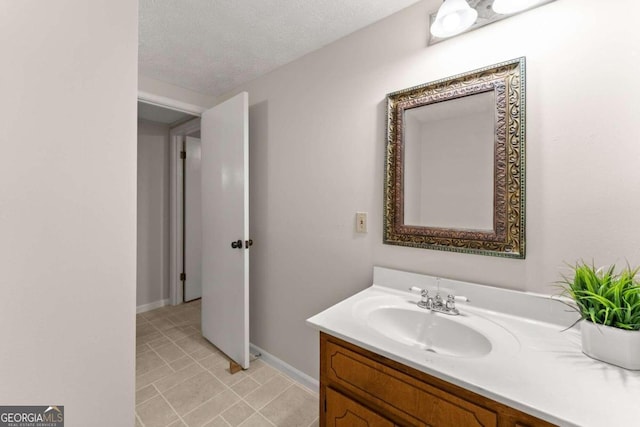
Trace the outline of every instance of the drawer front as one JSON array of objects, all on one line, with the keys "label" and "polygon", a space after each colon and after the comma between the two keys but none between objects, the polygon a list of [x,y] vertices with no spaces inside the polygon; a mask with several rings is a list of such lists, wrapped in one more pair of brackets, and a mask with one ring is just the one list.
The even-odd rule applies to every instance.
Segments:
[{"label": "drawer front", "polygon": [[327,412],[326,416],[327,420],[326,427],[394,427],[393,423],[345,396],[329,388],[326,390]]},{"label": "drawer front", "polygon": [[366,401],[371,402],[374,407],[379,407],[412,425],[425,425],[437,427],[486,427],[497,426],[497,413],[443,391],[394,369],[390,368],[327,340],[324,363],[326,379]]}]

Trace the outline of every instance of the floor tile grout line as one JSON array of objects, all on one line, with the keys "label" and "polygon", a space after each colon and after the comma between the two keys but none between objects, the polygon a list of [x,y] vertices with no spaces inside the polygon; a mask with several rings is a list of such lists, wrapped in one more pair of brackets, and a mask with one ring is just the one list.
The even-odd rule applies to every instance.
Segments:
[{"label": "floor tile grout line", "polygon": [[[159,394],[161,397],[176,415],[178,418],[183,424],[188,426],[188,425],[184,420],[182,417],[168,400],[161,392],[160,394]],[[168,423],[167,426],[171,424],[173,423]]]},{"label": "floor tile grout line", "polygon": [[[136,392],[149,385],[154,384],[158,381],[164,378],[170,374],[168,374],[149,383],[144,386],[138,388],[138,385],[136,384]],[[160,366],[160,367],[153,369],[149,371],[144,374],[139,375],[142,376],[146,375],[163,368],[165,366]],[[172,370],[171,374],[175,372],[169,365],[169,369]],[[136,375],[136,382],[137,384],[138,379],[138,375]]]},{"label": "floor tile grout line", "polygon": [[[195,411],[204,405],[208,403],[212,400],[217,397],[225,391],[226,390],[222,390],[217,393],[216,393],[211,397],[199,405],[195,407],[185,414],[185,416]],[[205,368],[205,372],[209,372],[206,370]]]},{"label": "floor tile grout line", "polygon": [[257,387],[245,396],[240,396],[240,397],[244,403],[245,403],[250,406],[249,407],[257,412],[259,411],[270,403],[271,403],[271,400],[270,400],[259,408],[256,408],[248,402],[245,398],[246,397],[252,394],[265,385],[270,381],[275,378],[278,374],[275,374],[273,377],[269,378],[269,380],[263,384],[258,383],[258,387]]},{"label": "floor tile grout line", "polygon": [[[159,393],[166,393],[172,390],[176,387],[183,384],[185,382],[201,374],[201,372],[192,375],[188,377],[174,385],[163,391],[159,391]],[[164,377],[156,381],[157,382],[167,377]],[[155,386],[155,382],[151,384],[154,384]]]},{"label": "floor tile grout line", "polygon": [[161,359],[167,364],[170,366],[171,363],[176,361],[185,356],[189,356],[188,355],[183,349],[178,346],[175,347],[178,347],[184,354],[185,355],[171,361],[169,361],[163,357],[156,351],[156,352]]},{"label": "floor tile grout line", "polygon": [[[160,355],[153,347],[149,346],[153,352],[157,355],[164,364],[164,365],[168,366],[172,371],[173,369]],[[159,367],[153,369],[157,369],[162,367],[163,366],[159,366]],[[175,373],[175,370],[174,371]]]},{"label": "floor tile grout line", "polygon": [[136,409],[138,406],[143,404],[151,400],[157,396],[160,392],[154,385],[153,383],[150,384],[138,390],[136,390],[136,393],[140,390],[149,386],[153,387],[156,391],[156,392],[157,393],[150,397],[145,400],[135,404]]},{"label": "floor tile grout line", "polygon": [[302,384],[294,380],[292,380],[300,389],[313,397],[317,399],[319,399],[319,393],[313,391],[308,388]]},{"label": "floor tile grout line", "polygon": [[223,417],[221,416],[223,415],[218,415],[208,422],[215,420],[214,419],[219,417],[227,426],[232,427],[230,423]]},{"label": "floor tile grout line", "polygon": [[[171,343],[175,345],[187,356],[191,357],[191,359],[195,361],[195,359],[185,350],[180,346],[177,343],[177,341],[187,338],[191,335],[184,336],[179,338],[180,339],[174,339],[168,336],[164,331],[160,330],[158,330],[162,335],[163,337],[167,338],[170,342]],[[163,360],[165,360],[160,354],[156,352],[157,355]],[[175,372],[177,372],[174,368],[169,365],[171,369]],[[149,345],[150,348],[155,351],[155,349]],[[182,327],[177,325],[173,327]],[[166,319],[169,320],[171,323],[171,319]],[[187,325],[190,327],[193,325]],[[169,361],[167,364],[170,363]]]},{"label": "floor tile grout line", "polygon": [[[224,392],[224,390],[217,393],[196,407],[184,414],[184,417],[186,417],[200,408],[214,399],[220,395]],[[205,421],[206,422],[202,425],[205,425],[215,419],[219,414],[212,418]],[[188,426],[188,424],[183,420],[184,424]]]},{"label": "floor tile grout line", "polygon": [[[263,405],[260,408],[256,409],[254,409],[258,412],[265,408],[267,406],[280,396],[287,390],[294,385],[293,383],[286,386],[282,391],[276,394],[273,398],[268,401]],[[253,408],[248,402],[246,403]]]},{"label": "floor tile grout line", "polygon": [[[226,424],[231,425],[231,423],[227,420],[226,419],[222,413],[219,416]],[[244,423],[246,420],[245,418],[240,424]],[[234,406],[233,404],[231,407],[227,408],[227,410]],[[247,418],[247,419],[254,415],[252,414]],[[222,412],[226,412],[226,409],[225,411]]]},{"label": "floor tile grout line", "polygon": [[[163,331],[159,332],[172,343],[182,349],[177,343],[179,341],[197,334],[198,332],[197,330],[193,333],[189,335],[181,336],[180,337],[176,339],[169,336]],[[185,325],[181,326],[173,326],[176,328],[184,327],[185,326],[189,327],[193,327],[193,325]]]},{"label": "floor tile grout line", "polygon": [[304,391],[308,393],[317,398],[319,398],[319,392],[317,392],[311,389],[305,385],[290,377],[287,378],[289,378],[295,383]]},{"label": "floor tile grout line", "polygon": [[256,410],[244,400],[243,396],[239,395],[236,391],[231,388],[233,386],[227,386],[232,393],[236,395],[239,399],[238,402],[234,403],[234,405],[240,402],[242,402],[244,403],[251,408],[255,412],[257,412],[257,410]]},{"label": "floor tile grout line", "polygon": [[[264,409],[270,404],[277,399],[282,395],[288,390],[299,384],[294,380],[290,378],[284,373],[278,373],[287,379],[291,380],[291,384],[290,384],[272,399],[266,403],[259,409],[256,410],[257,413],[260,413],[260,415],[274,426],[277,427],[270,419],[261,412]],[[309,425],[313,424],[318,417],[316,417]]]},{"label": "floor tile grout line", "polygon": [[257,415],[268,422],[271,426],[276,427],[278,427],[276,425],[258,411],[256,411],[256,412],[242,422],[236,427],[241,427],[245,426],[249,419],[256,415]]},{"label": "floor tile grout line", "polygon": [[142,421],[137,412],[137,410],[133,412],[135,412],[135,417],[138,422],[139,422],[142,427],[146,427],[146,426]]}]

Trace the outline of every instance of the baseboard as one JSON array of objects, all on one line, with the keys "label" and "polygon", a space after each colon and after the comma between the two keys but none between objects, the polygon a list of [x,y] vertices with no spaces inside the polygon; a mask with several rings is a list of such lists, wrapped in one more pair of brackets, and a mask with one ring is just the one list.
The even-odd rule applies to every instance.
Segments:
[{"label": "baseboard", "polygon": [[138,306],[137,305],[136,312],[137,314],[149,311],[169,305],[169,299],[163,299],[165,300],[161,300],[146,304]]},{"label": "baseboard", "polygon": [[304,373],[264,350],[253,344],[250,344],[250,352],[253,354],[260,354],[260,358],[266,363],[290,377],[313,392],[318,393],[319,389],[319,381]]}]

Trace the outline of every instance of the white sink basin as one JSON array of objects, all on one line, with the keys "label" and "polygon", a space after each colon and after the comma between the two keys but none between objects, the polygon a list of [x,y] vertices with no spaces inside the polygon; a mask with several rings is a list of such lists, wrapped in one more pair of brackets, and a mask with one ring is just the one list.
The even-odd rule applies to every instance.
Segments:
[{"label": "white sink basin", "polygon": [[368,325],[382,334],[403,344],[438,354],[457,357],[479,357],[490,353],[492,349],[491,343],[485,335],[444,315],[426,311],[420,312],[399,308],[390,307],[373,310],[367,318]]},{"label": "white sink basin", "polygon": [[519,348],[519,343],[512,334],[497,324],[484,317],[471,313],[467,306],[459,306],[461,315],[453,316],[418,308],[415,302],[392,296],[364,298],[353,306],[353,315],[371,331],[415,350],[421,350],[433,355],[462,358],[478,358],[496,354],[515,353]]}]

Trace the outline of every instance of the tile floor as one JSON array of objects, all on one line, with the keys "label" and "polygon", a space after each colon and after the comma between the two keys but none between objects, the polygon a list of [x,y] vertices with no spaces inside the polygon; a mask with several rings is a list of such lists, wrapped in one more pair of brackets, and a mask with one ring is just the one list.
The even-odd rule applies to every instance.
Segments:
[{"label": "tile floor", "polygon": [[229,362],[218,350],[200,335],[200,300],[177,306],[165,307],[137,315],[136,394],[136,427],[227,427],[231,426],[252,427],[313,427],[318,425],[318,395],[258,359],[252,362],[248,370],[231,375],[229,371]]}]

